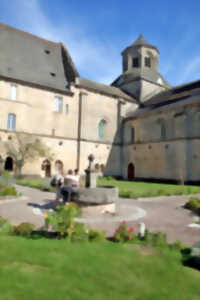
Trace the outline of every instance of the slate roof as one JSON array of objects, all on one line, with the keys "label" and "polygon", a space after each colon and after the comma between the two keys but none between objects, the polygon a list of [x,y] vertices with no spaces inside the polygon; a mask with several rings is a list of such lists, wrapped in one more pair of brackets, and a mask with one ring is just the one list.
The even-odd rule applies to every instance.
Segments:
[{"label": "slate roof", "polygon": [[138,118],[150,114],[167,110],[174,109],[178,107],[195,104],[200,104],[200,80],[198,81],[197,81],[175,87],[167,91],[162,92],[153,97],[149,100],[147,101],[143,104],[144,106],[139,108],[135,111],[127,116],[126,120],[131,119]]},{"label": "slate roof", "polygon": [[87,89],[95,91],[101,93],[119,98],[123,98],[124,99],[132,102],[136,102],[136,99],[135,99],[116,87],[103,84],[92,81],[81,77],[77,77],[76,80],[76,85]]},{"label": "slate roof", "polygon": [[140,47],[144,46],[145,47],[154,49],[159,53],[160,53],[157,47],[148,43],[144,38],[142,35],[139,35],[135,42],[133,43],[122,52],[123,53],[128,49],[134,47]]},{"label": "slate roof", "polygon": [[[137,68],[139,69],[135,69],[134,72],[128,72],[124,73],[117,78],[112,84],[113,85],[118,85],[117,82],[120,78],[124,78],[124,80],[127,83],[130,81],[128,80],[133,81],[139,79],[143,79],[154,83],[154,84],[160,85],[166,88],[171,88],[171,86],[164,78],[160,73],[156,72],[151,69],[143,68]],[[162,84],[159,84],[158,81],[159,78],[163,79],[162,80]],[[125,83],[123,82],[120,84],[122,85]]]},{"label": "slate roof", "polygon": [[17,29],[2,23],[0,23],[0,76],[13,80],[15,80],[42,86],[59,90],[63,92],[69,91],[68,87],[68,83],[75,80],[75,77],[79,75],[65,46],[61,43],[55,43]]}]

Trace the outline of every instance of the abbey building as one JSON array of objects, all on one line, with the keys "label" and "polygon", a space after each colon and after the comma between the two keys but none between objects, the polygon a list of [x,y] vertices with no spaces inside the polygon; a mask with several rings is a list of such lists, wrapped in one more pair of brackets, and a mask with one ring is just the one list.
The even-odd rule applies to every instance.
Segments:
[{"label": "abbey building", "polygon": [[[37,162],[27,163],[23,169],[23,173],[50,176],[54,171],[55,161],[61,162],[65,170],[78,168],[82,173],[87,166],[87,159],[89,154],[94,154],[96,171],[106,174],[131,179],[179,180],[181,175],[185,181],[200,181],[199,163],[200,159],[200,97],[200,82],[198,81],[172,88],[159,72],[159,51],[156,46],[151,45],[141,36],[131,45],[122,52],[122,72],[110,86],[88,80],[80,76],[65,45],[49,41],[14,28],[4,24],[0,23],[0,136],[1,142],[11,139],[15,132],[21,132],[36,136],[52,149],[56,160],[50,161],[46,158],[39,158]],[[14,168],[14,159],[7,154],[2,148],[0,155],[4,162],[4,168],[10,170]]]}]

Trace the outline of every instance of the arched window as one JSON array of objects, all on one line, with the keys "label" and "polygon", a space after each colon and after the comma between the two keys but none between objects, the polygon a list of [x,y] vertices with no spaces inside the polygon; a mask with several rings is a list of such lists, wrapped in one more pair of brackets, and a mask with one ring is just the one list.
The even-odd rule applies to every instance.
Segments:
[{"label": "arched window", "polygon": [[99,164],[97,162],[95,165],[95,170],[98,171],[99,171]]},{"label": "arched window", "polygon": [[49,160],[47,159],[45,159],[42,163],[41,169],[44,171],[45,171],[45,177],[51,177],[51,164]]},{"label": "arched window", "polygon": [[9,113],[8,116],[7,129],[10,130],[16,130],[16,115],[11,113]]},{"label": "arched window", "polygon": [[98,135],[100,140],[101,138],[101,140],[105,139],[105,133],[106,125],[106,121],[105,120],[101,120],[98,125]]},{"label": "arched window", "polygon": [[103,173],[105,169],[105,165],[103,164],[101,164],[100,167],[102,173]]},{"label": "arched window", "polygon": [[9,155],[6,159],[4,169],[8,171],[13,171],[13,161],[12,157],[9,157]]}]

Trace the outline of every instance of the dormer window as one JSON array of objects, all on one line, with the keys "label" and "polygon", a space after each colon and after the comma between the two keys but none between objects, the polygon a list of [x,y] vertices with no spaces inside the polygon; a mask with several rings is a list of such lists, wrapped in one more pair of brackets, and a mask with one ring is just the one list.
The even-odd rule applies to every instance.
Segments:
[{"label": "dormer window", "polygon": [[151,58],[149,57],[145,57],[145,67],[147,67],[151,68]]},{"label": "dormer window", "polygon": [[134,68],[138,68],[139,66],[139,61],[138,57],[134,57],[132,60],[132,67]]}]

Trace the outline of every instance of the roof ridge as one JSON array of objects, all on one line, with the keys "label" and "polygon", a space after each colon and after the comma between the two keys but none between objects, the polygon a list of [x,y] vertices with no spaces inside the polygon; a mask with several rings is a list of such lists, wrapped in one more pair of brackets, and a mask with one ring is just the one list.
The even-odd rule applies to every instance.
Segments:
[{"label": "roof ridge", "polygon": [[9,28],[7,29],[11,29],[22,33],[30,36],[37,39],[47,42],[58,45],[59,44],[62,42],[55,42],[50,40],[37,35],[21,29],[15,27],[2,22],[0,22],[0,26],[3,26]]}]

